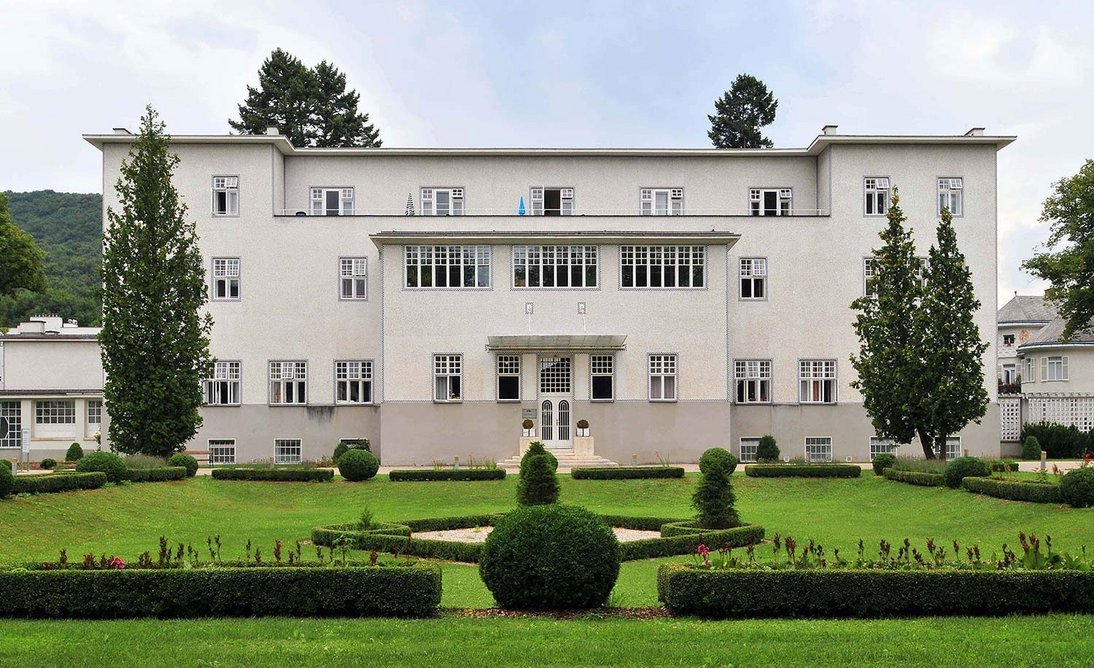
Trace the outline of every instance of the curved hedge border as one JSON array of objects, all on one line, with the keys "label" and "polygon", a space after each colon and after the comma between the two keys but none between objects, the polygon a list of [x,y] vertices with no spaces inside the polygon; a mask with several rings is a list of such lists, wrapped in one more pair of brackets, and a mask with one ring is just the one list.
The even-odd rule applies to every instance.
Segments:
[{"label": "curved hedge border", "polygon": [[87,489],[95,489],[103,487],[107,481],[106,474],[101,472],[91,472],[87,473],[75,473],[16,476],[13,493],[56,493]]},{"label": "curved hedge border", "polygon": [[571,470],[572,479],[606,480],[627,479],[651,479],[680,478],[684,477],[685,469],[681,467],[618,467],[614,468],[576,468]]},{"label": "curved hedge border", "polygon": [[502,469],[442,469],[440,470],[392,470],[389,474],[389,479],[394,482],[403,481],[469,481],[500,480],[506,478],[506,471]]},{"label": "curved hedge border", "polygon": [[967,477],[962,480],[962,484],[968,491],[997,498],[1038,503],[1062,503],[1058,484],[1048,483],[1010,481],[979,477]]},{"label": "curved hedge border", "polygon": [[212,473],[212,478],[219,480],[278,481],[313,482],[324,482],[333,480],[334,471],[330,469],[308,469],[224,468],[213,468]]},{"label": "curved hedge border", "polygon": [[664,564],[658,572],[658,597],[673,614],[716,618],[739,617],[813,617],[818,618],[907,616],[912,615],[1008,615],[1017,613],[1094,612],[1094,572],[1066,571],[971,571],[795,570],[773,571],[751,570],[701,570],[682,564]]},{"label": "curved hedge border", "polygon": [[892,468],[886,468],[883,472],[883,476],[890,480],[921,486],[936,487],[945,486],[944,474],[913,471],[905,471]]},{"label": "curved hedge border", "polygon": [[441,601],[441,571],[437,565],[417,564],[412,566],[356,567],[267,567],[229,568],[19,571],[0,571],[0,617],[73,618],[186,617],[279,615],[294,616],[426,616],[434,613]]},{"label": "curved hedge border", "polygon": [[184,479],[187,475],[187,471],[186,467],[177,466],[175,467],[163,467],[147,469],[126,469],[122,479],[132,482],[154,482],[178,480]]},{"label": "curved hedge border", "polygon": [[861,477],[862,469],[858,465],[850,464],[804,464],[800,465],[788,464],[753,464],[745,467],[745,475],[752,477],[825,477],[852,478]]}]

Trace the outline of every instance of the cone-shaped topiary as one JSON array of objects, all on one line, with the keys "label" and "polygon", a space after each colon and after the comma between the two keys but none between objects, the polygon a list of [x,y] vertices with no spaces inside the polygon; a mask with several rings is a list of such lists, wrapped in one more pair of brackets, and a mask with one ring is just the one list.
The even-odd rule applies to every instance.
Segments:
[{"label": "cone-shaped topiary", "polygon": [[780,452],[775,439],[769,435],[764,435],[758,442],[756,453],[756,460],[761,463],[766,462],[776,462],[779,460]]},{"label": "cone-shaped topiary", "polygon": [[185,467],[187,472],[187,477],[194,477],[199,466],[197,460],[191,455],[181,452],[172,455],[167,461],[167,466],[172,467]]},{"label": "cone-shaped topiary", "polygon": [[66,453],[65,460],[67,462],[78,462],[84,455],[83,450],[79,443],[73,442],[69,447]]},{"label": "cone-shaped topiary", "polygon": [[738,464],[738,459],[730,452],[723,448],[710,448],[703,453],[698,462],[700,471],[704,474],[716,467],[721,468],[728,475],[732,474]]},{"label": "cone-shaped topiary", "polygon": [[530,456],[539,455],[546,455],[551,463],[552,470],[557,471],[558,465],[557,457],[546,449],[541,441],[533,441],[521,459],[521,471],[523,471],[525,466],[525,462]]},{"label": "cone-shaped topiary", "polygon": [[727,473],[724,466],[709,465],[706,472],[701,473],[701,481],[693,494],[692,505],[698,512],[697,520],[700,527],[710,529],[732,528],[740,524],[738,514],[734,508],[735,496]]},{"label": "cone-shaped topiary", "polygon": [[553,504],[557,502],[559,495],[559,485],[554,467],[546,454],[533,454],[522,459],[522,464],[518,486],[518,505],[525,506]]},{"label": "cone-shaped topiary", "polygon": [[1042,448],[1036,436],[1031,435],[1026,438],[1022,449],[1021,456],[1023,460],[1032,461],[1037,461],[1040,459]]},{"label": "cone-shaped topiary", "polygon": [[351,448],[340,457],[338,466],[340,474],[348,481],[361,481],[373,478],[377,473],[379,466],[379,461],[371,452],[363,449]]}]

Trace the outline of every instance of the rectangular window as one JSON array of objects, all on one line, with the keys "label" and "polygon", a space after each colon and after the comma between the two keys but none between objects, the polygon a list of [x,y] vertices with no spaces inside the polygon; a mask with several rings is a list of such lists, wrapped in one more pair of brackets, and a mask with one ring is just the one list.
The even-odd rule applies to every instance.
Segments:
[{"label": "rectangular window", "polygon": [[757,216],[785,216],[792,215],[792,189],[788,188],[765,189],[761,188],[753,188],[749,190],[750,215]]},{"label": "rectangular window", "polygon": [[836,360],[800,360],[799,365],[800,391],[799,399],[800,403],[836,403],[836,388],[837,376]]},{"label": "rectangular window", "polygon": [[18,401],[0,401],[0,424],[6,424],[7,428],[5,432],[0,432],[0,448],[21,448],[21,432],[22,428],[21,417],[21,403]]},{"label": "rectangular window", "polygon": [[890,182],[888,177],[865,177],[864,182],[865,199],[864,208],[864,214],[870,216],[878,216],[885,215],[888,211],[890,188]]},{"label": "rectangular window", "polygon": [[872,460],[880,454],[896,454],[898,446],[893,439],[875,437],[870,437],[870,459]]},{"label": "rectangular window", "polygon": [[1041,358],[1042,366],[1042,381],[1068,381],[1068,357],[1064,356],[1049,356]]},{"label": "rectangular window", "polygon": [[297,464],[301,463],[301,441],[298,439],[275,439],[275,464]]},{"label": "rectangular window", "polygon": [[340,258],[339,263],[340,293],[340,300],[367,300],[367,258],[360,257]]},{"label": "rectangular window", "polygon": [[240,300],[240,285],[241,263],[240,258],[213,258],[213,300]]},{"label": "rectangular window", "polygon": [[947,438],[945,450],[945,457],[948,461],[962,456],[961,437],[957,436],[951,436]]},{"label": "rectangular window", "polygon": [[832,439],[829,437],[807,437],[805,440],[805,452],[806,460],[811,463],[818,462],[832,462]]},{"label": "rectangular window", "polygon": [[317,216],[355,215],[355,189],[351,187],[316,187],[310,189],[310,215]]},{"label": "rectangular window", "polygon": [[92,400],[87,401],[87,423],[90,425],[99,425],[102,421],[103,400]]},{"label": "rectangular window", "polygon": [[598,250],[597,246],[513,246],[513,286],[517,288],[597,288]]},{"label": "rectangular window", "polygon": [[569,216],[574,214],[574,188],[555,188],[533,187],[530,190],[531,211],[532,215],[554,216]]},{"label": "rectangular window", "polygon": [[739,263],[740,285],[740,298],[744,300],[762,300],[766,298],[767,259],[763,258],[740,258]]},{"label": "rectangular window", "polygon": [[736,360],[734,366],[736,402],[740,404],[753,403],[770,403],[772,360]]},{"label": "rectangular window", "polygon": [[1015,334],[1006,334],[1002,336],[1003,341],[1003,345],[1009,346],[1013,346],[1015,342]]},{"label": "rectangular window", "polygon": [[462,355],[434,355],[434,402],[458,402],[462,400]]},{"label": "rectangular window", "polygon": [[1025,374],[1022,381],[1032,383],[1037,381],[1035,372],[1034,374],[1035,367],[1035,363],[1034,358],[1030,357],[1025,359]]},{"label": "rectangular window", "polygon": [[236,458],[235,443],[234,439],[221,439],[219,440],[209,440],[208,443],[210,465],[232,465],[236,463]]},{"label": "rectangular window", "polygon": [[340,404],[373,404],[373,364],[371,360],[360,360],[356,361],[335,361],[336,397],[336,402]]},{"label": "rectangular window", "polygon": [[591,401],[614,401],[614,355],[590,355],[591,381]]},{"label": "rectangular window", "polygon": [[657,354],[649,356],[649,401],[677,401],[677,356],[673,354]]},{"label": "rectangular window", "polygon": [[406,246],[405,251],[406,288],[490,288],[491,246]]},{"label": "rectangular window", "polygon": [[740,461],[743,463],[751,463],[756,462],[757,451],[760,438],[740,438]]},{"label": "rectangular window", "polygon": [[240,405],[241,361],[217,361],[214,365],[214,373],[212,378],[205,381],[205,404],[210,405]]},{"label": "rectangular window", "polygon": [[35,402],[35,424],[41,425],[56,424],[76,424],[76,409],[74,400],[41,400]]},{"label": "rectangular window", "polygon": [[640,190],[640,214],[645,216],[652,215],[683,215],[684,211],[683,204],[683,188],[644,188]]},{"label": "rectangular window", "polygon": [[237,216],[239,212],[238,176],[213,176],[212,181],[212,212],[214,216]]},{"label": "rectangular window", "polygon": [[521,376],[520,369],[521,357],[517,355],[497,355],[497,401],[518,401],[520,397],[520,380]]},{"label": "rectangular window", "polygon": [[963,215],[963,178],[959,177],[938,178],[938,208],[937,212],[940,216],[943,209],[948,209],[953,216],[957,217]]},{"label": "rectangular window", "polygon": [[464,188],[422,188],[420,192],[421,196],[421,216],[455,216],[464,215]]},{"label": "rectangular window", "polygon": [[703,288],[705,283],[705,246],[621,246],[621,288]]},{"label": "rectangular window", "polygon": [[269,366],[270,398],[268,402],[272,405],[303,405],[307,403],[307,361],[270,361]]}]

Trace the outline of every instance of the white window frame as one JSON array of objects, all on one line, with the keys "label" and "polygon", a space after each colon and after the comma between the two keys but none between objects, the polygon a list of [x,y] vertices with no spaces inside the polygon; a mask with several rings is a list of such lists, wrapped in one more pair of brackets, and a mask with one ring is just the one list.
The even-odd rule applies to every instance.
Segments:
[{"label": "white window frame", "polygon": [[1002,346],[1012,346],[1015,344],[1016,336],[1015,334],[1002,334]]},{"label": "white window frame", "polygon": [[[529,196],[531,207],[531,215],[538,216],[570,216],[574,215],[574,195],[575,189],[572,187],[560,187],[532,186],[529,190]],[[557,214],[550,214],[546,213],[545,204],[545,195],[546,191],[555,191],[559,191],[559,208]]]},{"label": "white window frame", "polygon": [[[706,289],[706,260],[707,250],[705,246],[679,245],[633,246],[625,245],[620,247],[620,289],[687,290]],[[665,285],[665,279],[670,276],[674,285]],[[653,285],[655,274],[660,285]],[[696,267],[699,271],[696,276]]]},{"label": "white window frame", "polygon": [[8,429],[7,433],[0,433],[0,449],[21,447],[21,436],[22,424],[21,401],[0,400],[0,417],[5,418],[8,424]]},{"label": "white window frame", "polygon": [[890,203],[891,185],[889,177],[873,176],[875,177],[864,177],[864,216],[875,217],[882,217],[887,215]]},{"label": "white window frame", "polygon": [[678,362],[678,355],[674,353],[656,353],[648,355],[648,401],[653,402],[673,402],[678,401],[679,393],[678,375],[679,371]]},{"label": "white window frame", "polygon": [[[738,404],[772,404],[772,359],[740,359],[734,361],[734,402]],[[748,400],[749,396],[759,397],[755,400]],[[759,398],[766,396],[766,399]]]},{"label": "white window frame", "polygon": [[[743,257],[738,260],[739,270],[739,299],[743,301],[766,301],[768,293],[767,287],[768,265],[767,258],[759,257]],[[746,296],[746,284],[750,294]],[[757,285],[761,294],[757,296]]]},{"label": "white window frame", "polygon": [[[310,194],[309,215],[314,216],[350,216],[355,215],[355,207],[356,195],[355,188],[350,186],[318,186],[309,188]],[[326,207],[326,198],[327,192],[339,191],[339,208],[337,213],[329,213]]]},{"label": "white window frame", "polygon": [[[749,216],[788,216],[793,215],[793,189],[786,187],[758,187],[749,189]],[[768,210],[765,205],[767,193],[776,193],[776,205],[774,209]]]},{"label": "white window frame", "polygon": [[[615,400],[614,365],[615,356],[611,354],[592,354],[590,357],[590,402],[611,402]],[[595,397],[595,378],[601,378],[606,376],[609,380],[609,397]]]},{"label": "white window frame", "polygon": [[210,466],[223,465],[234,465],[236,462],[236,444],[235,439],[210,439],[207,441],[208,459]]},{"label": "white window frame", "polygon": [[[335,403],[339,405],[371,405],[375,403],[373,368],[373,360],[363,359],[361,360],[336,360],[334,364],[335,390]],[[351,399],[355,393],[359,400]]]},{"label": "white window frame", "polygon": [[869,439],[869,449],[870,461],[880,454],[891,454],[896,455],[900,444],[896,443],[894,439],[888,438],[881,438],[877,436],[871,436]]},{"label": "white window frame", "polygon": [[[836,359],[800,359],[799,364],[799,404],[838,404],[838,364]],[[830,400],[824,400],[826,394],[830,396]],[[820,399],[814,399],[813,396],[820,396]],[[829,391],[824,391],[827,386]]]},{"label": "white window frame", "polygon": [[[302,406],[307,405],[308,393],[308,364],[306,360],[271,360],[268,365],[269,389],[268,404],[272,406]],[[292,401],[285,400],[291,393]]]},{"label": "white window frame", "polygon": [[339,257],[339,299],[343,301],[368,301],[368,257]]},{"label": "white window frame", "polygon": [[[684,187],[645,187],[640,189],[640,201],[639,214],[645,216],[677,216],[684,215]],[[664,207],[659,206],[663,200]]]},{"label": "white window frame", "polygon": [[458,403],[463,401],[463,386],[462,379],[463,355],[453,353],[433,354],[433,386],[432,393],[434,403]]},{"label": "white window frame", "polygon": [[[496,357],[496,400],[499,402],[520,402],[522,393],[521,372],[521,366],[522,358],[520,354],[498,354]],[[501,382],[503,378],[516,378],[516,397],[502,397]]]},{"label": "white window frame", "polygon": [[[599,287],[599,246],[579,246],[553,245],[531,246],[520,245],[512,247],[512,284],[515,289],[595,289]],[[579,270],[576,276],[579,280],[575,283],[575,269]]]},{"label": "white window frame", "polygon": [[73,425],[77,424],[76,415],[76,400],[58,399],[48,399],[46,400],[35,400],[34,405],[34,425]]},{"label": "white window frame", "polygon": [[739,443],[739,461],[742,463],[755,463],[756,461],[758,447],[761,437],[741,437]]},{"label": "white window frame", "polygon": [[[211,198],[211,209],[213,217],[239,217],[239,176],[218,175],[212,177]],[[220,210],[218,199],[222,193],[224,198],[224,208]]]},{"label": "white window frame", "polygon": [[[404,289],[462,289],[483,290],[491,288],[492,259],[492,247],[487,245],[467,246],[404,246]],[[450,285],[451,273],[454,267],[457,271],[460,285]],[[473,279],[469,284],[467,272],[469,268],[473,268]],[[444,275],[444,285],[438,285],[438,277]],[[430,285],[423,285],[427,277]]]},{"label": "white window frame", "polygon": [[823,463],[832,462],[832,437],[810,437],[806,436],[804,444],[804,455],[807,462],[812,463]]},{"label": "white window frame", "polygon": [[1056,355],[1041,357],[1041,380],[1044,382],[1064,382],[1068,381],[1069,374],[1068,363],[1068,356]]},{"label": "white window frame", "polygon": [[[212,264],[211,301],[241,301],[241,259],[237,257],[213,257]],[[235,295],[232,294],[234,288]],[[224,296],[220,296],[222,292]]]},{"label": "white window frame", "polygon": [[946,460],[948,461],[956,458],[962,456],[961,436],[948,436],[945,447]]},{"label": "white window frame", "polygon": [[275,465],[285,465],[300,464],[302,461],[302,440],[298,438],[277,438],[274,443],[274,453]]},{"label": "white window frame", "polygon": [[217,360],[214,364],[214,370],[213,377],[205,381],[204,395],[205,405],[210,406],[236,406],[241,405],[241,360]]},{"label": "white window frame", "polygon": [[[422,187],[420,191],[420,216],[460,216],[465,215],[465,189],[461,187]],[[438,194],[444,194],[448,204],[447,209],[443,211],[438,206],[441,199]]]},{"label": "white window frame", "polygon": [[1023,377],[1023,382],[1033,383],[1037,382],[1036,365],[1035,358],[1031,357],[1025,357],[1025,374]]},{"label": "white window frame", "polygon": [[937,202],[937,215],[941,215],[943,208],[949,208],[950,212],[953,217],[962,217],[964,214],[964,192],[963,177],[939,177],[937,180],[938,187]]},{"label": "white window frame", "polygon": [[102,421],[103,407],[103,399],[88,399],[86,405],[87,414],[86,417],[86,423],[89,425],[101,425]]}]

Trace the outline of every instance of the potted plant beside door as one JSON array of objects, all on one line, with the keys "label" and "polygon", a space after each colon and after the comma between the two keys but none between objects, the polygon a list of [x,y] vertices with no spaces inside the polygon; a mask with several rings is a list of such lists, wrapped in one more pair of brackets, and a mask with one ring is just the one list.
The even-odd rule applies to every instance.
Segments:
[{"label": "potted plant beside door", "polygon": [[528,448],[533,441],[538,440],[535,434],[535,424],[533,420],[527,418],[522,420],[521,424],[522,428],[522,435],[519,442],[518,455],[522,457],[526,452]]},{"label": "potted plant beside door", "polygon": [[576,422],[577,432],[578,437],[588,437],[590,431],[589,426],[589,422],[585,419],[581,419]]},{"label": "potted plant beside door", "polygon": [[589,422],[585,419],[581,419],[576,422],[577,433],[574,439],[573,446],[575,455],[582,456],[592,456],[594,453],[594,443],[593,438],[590,434]]},{"label": "potted plant beside door", "polygon": [[523,437],[529,437],[533,436],[534,432],[534,422],[530,419],[524,419],[522,422]]}]

